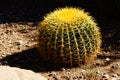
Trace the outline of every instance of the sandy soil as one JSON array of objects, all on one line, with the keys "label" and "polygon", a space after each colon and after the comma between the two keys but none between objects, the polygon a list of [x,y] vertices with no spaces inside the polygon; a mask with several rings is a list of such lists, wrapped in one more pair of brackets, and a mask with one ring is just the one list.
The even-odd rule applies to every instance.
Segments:
[{"label": "sandy soil", "polygon": [[[101,32],[104,32],[103,37],[103,44],[101,48],[102,49],[97,58],[93,63],[86,65],[82,65],[78,67],[70,67],[72,68],[64,67],[55,67],[46,63],[41,62],[39,55],[37,51],[36,44],[37,46],[37,40],[36,38],[37,32],[36,30],[38,22],[20,22],[18,23],[12,23],[0,24],[0,65],[7,65],[17,67],[24,69],[28,69],[41,74],[47,78],[49,80],[120,80],[120,44],[119,46],[120,40],[119,38],[120,34],[119,29],[120,23],[119,25],[115,23],[114,27],[104,27],[103,31]],[[107,24],[103,26],[112,26],[111,24]]]}]

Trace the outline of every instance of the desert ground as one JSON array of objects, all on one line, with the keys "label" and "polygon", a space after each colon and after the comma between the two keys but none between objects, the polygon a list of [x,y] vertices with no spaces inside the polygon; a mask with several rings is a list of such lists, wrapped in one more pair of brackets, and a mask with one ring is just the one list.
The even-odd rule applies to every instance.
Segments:
[{"label": "desert ground", "polygon": [[0,65],[15,67],[17,67],[23,69],[34,71],[35,73],[39,73],[43,76],[47,78],[49,80],[120,80],[120,38],[120,23],[117,21],[113,21],[115,22],[107,22],[102,25],[101,34],[102,32],[102,43],[101,50],[98,54],[97,59],[92,63],[75,67],[55,67],[46,63],[40,61],[42,60],[39,58],[39,54],[37,48],[37,37],[36,37],[38,33],[37,31],[38,23],[40,22],[19,22],[5,23],[1,23],[0,26]]}]

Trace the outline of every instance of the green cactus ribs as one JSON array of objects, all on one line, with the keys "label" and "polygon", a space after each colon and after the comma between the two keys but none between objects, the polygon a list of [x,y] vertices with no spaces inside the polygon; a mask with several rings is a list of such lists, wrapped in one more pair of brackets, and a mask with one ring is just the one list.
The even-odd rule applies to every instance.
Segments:
[{"label": "green cactus ribs", "polygon": [[79,65],[83,63],[87,63],[94,60],[100,50],[101,42],[101,34],[99,28],[96,24],[94,20],[89,14],[85,12],[81,9],[77,8],[65,7],[67,8],[61,8],[54,11],[50,13],[45,16],[43,21],[41,22],[40,23],[38,28],[39,32],[38,41],[38,49],[41,57],[43,61],[52,63],[56,65],[68,65],[72,66],[75,65]]}]

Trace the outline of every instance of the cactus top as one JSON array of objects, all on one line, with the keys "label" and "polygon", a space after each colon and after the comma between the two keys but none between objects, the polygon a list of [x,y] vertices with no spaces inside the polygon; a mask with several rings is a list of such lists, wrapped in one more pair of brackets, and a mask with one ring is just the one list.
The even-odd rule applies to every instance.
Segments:
[{"label": "cactus top", "polygon": [[85,11],[78,8],[69,8],[68,7],[64,8],[58,9],[49,14],[47,14],[47,17],[46,15],[44,21],[47,22],[48,22],[48,20],[54,21],[55,19],[55,22],[62,23],[71,24],[75,23],[73,24],[79,24],[83,23],[87,20],[88,20],[92,22],[94,21],[92,21],[90,20],[92,20],[91,17],[92,16],[89,16],[87,12],[83,12]]}]

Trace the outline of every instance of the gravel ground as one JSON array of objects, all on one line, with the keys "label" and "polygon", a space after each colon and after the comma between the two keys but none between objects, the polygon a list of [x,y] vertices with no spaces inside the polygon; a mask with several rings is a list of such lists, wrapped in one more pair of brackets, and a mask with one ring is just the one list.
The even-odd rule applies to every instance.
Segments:
[{"label": "gravel ground", "polygon": [[[37,27],[37,22],[20,22],[18,23],[10,23],[0,24],[0,65],[6,65],[14,67],[18,67],[24,69],[28,69],[34,71],[35,73],[39,73],[43,76],[47,78],[49,80],[120,80],[120,47],[119,42],[120,44],[119,34],[120,36],[119,27],[120,26],[118,23],[114,28],[110,27],[104,27],[103,41],[102,49],[97,58],[93,63],[85,65],[80,65],[82,66],[67,68],[69,67],[55,67],[46,63],[41,62],[39,55],[37,51],[36,44],[37,46],[37,41],[36,37],[37,33],[36,29]],[[111,26],[111,24],[107,24],[103,26]]]}]

